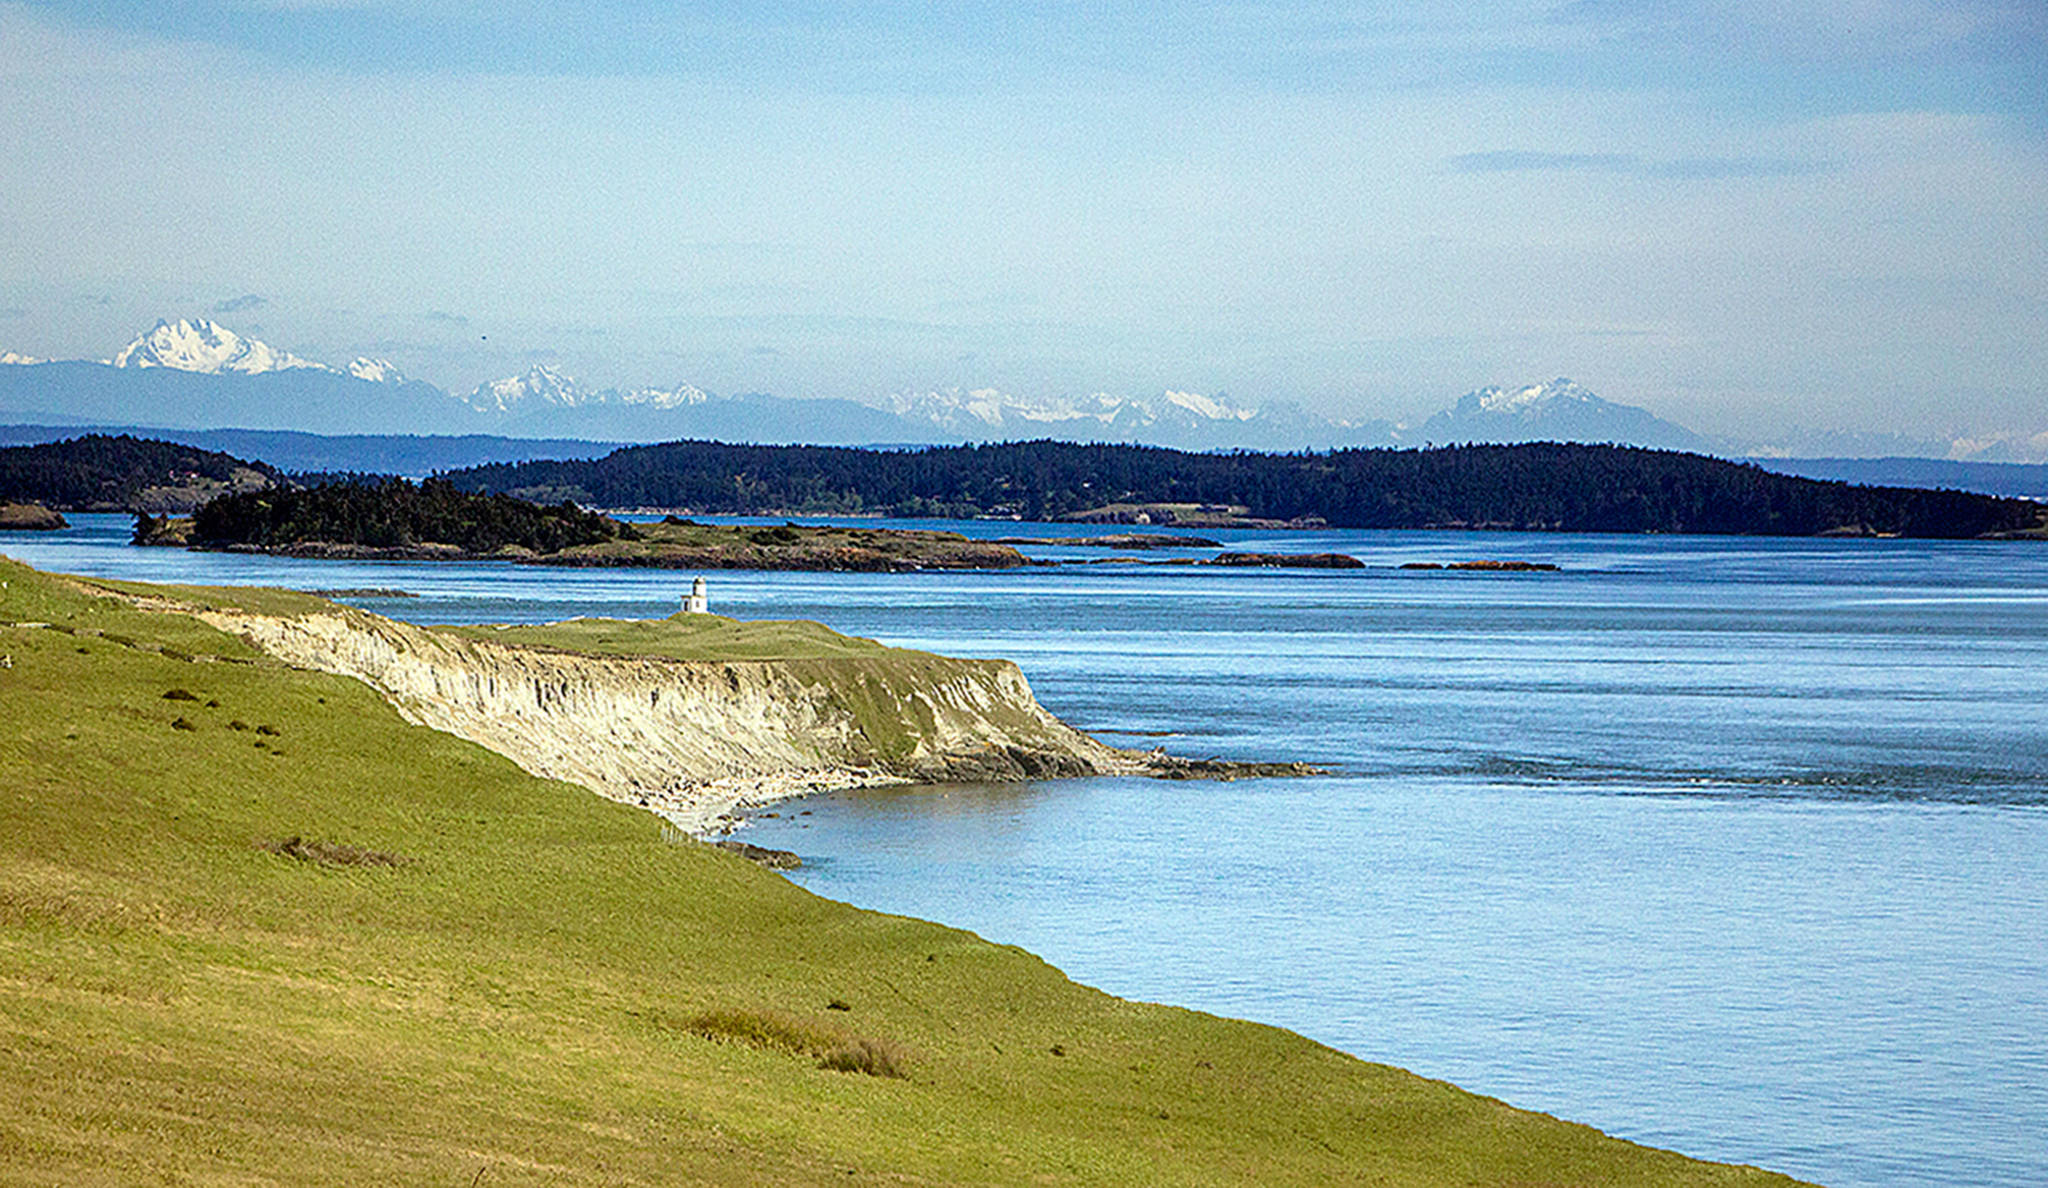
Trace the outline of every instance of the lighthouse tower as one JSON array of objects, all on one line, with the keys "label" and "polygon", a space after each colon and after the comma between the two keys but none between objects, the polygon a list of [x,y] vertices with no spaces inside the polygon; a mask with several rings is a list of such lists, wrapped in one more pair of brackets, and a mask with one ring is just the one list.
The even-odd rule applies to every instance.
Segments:
[{"label": "lighthouse tower", "polygon": [[708,592],[706,580],[702,576],[695,578],[690,593],[683,599],[683,612],[690,614],[708,614]]}]

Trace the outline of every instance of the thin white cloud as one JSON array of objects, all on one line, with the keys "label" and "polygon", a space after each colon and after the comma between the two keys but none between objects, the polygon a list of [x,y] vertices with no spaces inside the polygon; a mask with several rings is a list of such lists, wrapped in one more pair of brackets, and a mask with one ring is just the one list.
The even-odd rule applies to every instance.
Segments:
[{"label": "thin white cloud", "polygon": [[1639,171],[1642,163],[1635,155],[1610,153],[1566,153],[1523,150],[1491,150],[1457,154],[1447,159],[1446,163],[1453,173],[1535,172],[1540,171],[1625,173]]},{"label": "thin white cloud", "polygon": [[1550,19],[1561,25],[1580,25],[1639,40],[1706,49],[1718,55],[1733,52],[1755,57],[1845,60],[1849,56],[1895,57],[1953,45],[1986,36],[2040,38],[2048,23],[2040,6],[2021,0],[1648,0],[1574,0],[1557,8]]},{"label": "thin white cloud", "polygon": [[1452,173],[1471,174],[1546,172],[1615,174],[1686,181],[1791,177],[1827,172],[1834,167],[1828,162],[1784,158],[1701,156],[1651,160],[1631,154],[1611,153],[1567,153],[1521,150],[1493,150],[1455,154],[1445,161]]}]

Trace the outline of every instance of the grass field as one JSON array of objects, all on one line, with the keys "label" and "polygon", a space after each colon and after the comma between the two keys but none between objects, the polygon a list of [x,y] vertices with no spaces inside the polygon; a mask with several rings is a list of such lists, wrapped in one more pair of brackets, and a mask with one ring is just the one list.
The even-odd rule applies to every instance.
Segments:
[{"label": "grass field", "polygon": [[887,647],[872,640],[844,635],[815,622],[796,620],[743,621],[709,614],[683,614],[655,620],[575,619],[550,624],[437,628],[447,633],[475,639],[601,655],[652,655],[681,660],[771,660],[776,661],[926,656],[930,654]]},{"label": "grass field", "polygon": [[817,898],[741,860],[697,843],[665,844],[655,817],[525,773],[481,748],[405,723],[360,683],[287,669],[188,617],[148,611],[0,560],[0,861],[0,1178],[10,1183],[1008,1183],[1749,1184],[1788,1182],[1756,1171],[1691,1162],[1349,1057],[1276,1029],[1116,999],[1078,985],[1029,954],[930,923],[865,912]]}]

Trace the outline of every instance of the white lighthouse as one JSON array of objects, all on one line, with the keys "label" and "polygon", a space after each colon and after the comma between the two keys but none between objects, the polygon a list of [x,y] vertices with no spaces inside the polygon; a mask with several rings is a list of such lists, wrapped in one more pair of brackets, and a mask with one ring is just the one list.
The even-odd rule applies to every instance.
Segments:
[{"label": "white lighthouse", "polygon": [[695,578],[690,593],[683,599],[683,612],[689,614],[708,614],[708,590],[706,581],[702,576]]}]

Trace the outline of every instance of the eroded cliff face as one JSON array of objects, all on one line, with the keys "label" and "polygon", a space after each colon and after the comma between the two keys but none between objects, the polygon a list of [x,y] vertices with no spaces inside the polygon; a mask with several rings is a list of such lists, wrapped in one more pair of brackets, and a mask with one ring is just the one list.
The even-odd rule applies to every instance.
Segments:
[{"label": "eroded cliff face", "polygon": [[691,829],[704,830],[734,804],[832,788],[914,780],[978,780],[1137,772],[1146,768],[1146,757],[1105,746],[1061,722],[1039,706],[1015,664],[893,652],[874,657],[789,660],[701,661],[591,655],[462,638],[337,606],[333,610],[283,617],[220,609],[199,616],[293,665],[354,677],[378,690],[411,721],[460,736],[506,756],[533,773],[582,785],[610,798],[647,807]]}]

